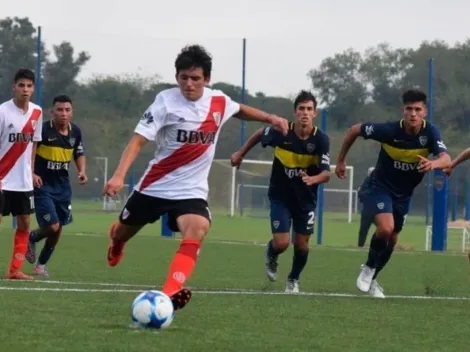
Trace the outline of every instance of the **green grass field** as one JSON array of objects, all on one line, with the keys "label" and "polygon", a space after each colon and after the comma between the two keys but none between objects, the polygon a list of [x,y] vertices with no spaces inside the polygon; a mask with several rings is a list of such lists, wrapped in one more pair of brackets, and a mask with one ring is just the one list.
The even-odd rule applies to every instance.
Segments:
[{"label": "green grass field", "polygon": [[[425,231],[422,219],[410,217],[400,240],[400,245],[407,250],[398,250],[380,277],[380,282],[389,298],[382,300],[368,298],[356,290],[355,280],[368,251],[355,248],[358,225],[357,218],[351,225],[345,221],[346,215],[325,214],[323,247],[312,245],[309,261],[301,279],[301,295],[286,295],[282,293],[291,261],[291,249],[281,257],[279,281],[269,284],[264,275],[264,245],[270,236],[269,220],[260,218],[230,218],[216,213],[211,231],[203,247],[197,269],[188,284],[195,292],[189,306],[178,313],[171,327],[163,332],[130,329],[130,303],[142,291],[149,288],[159,289],[165,279],[169,262],[178,247],[178,240],[160,237],[160,223],[149,226],[128,244],[123,262],[113,269],[106,266],[107,234],[109,225],[118,214],[101,212],[98,203],[92,205],[79,203],[74,205],[74,223],[66,228],[56,252],[49,265],[50,278],[33,282],[0,281],[0,351],[140,351],[144,350],[181,351],[364,351],[380,349],[386,351],[455,351],[467,349],[470,314],[469,262],[460,251],[461,232],[449,233],[449,253],[439,254],[424,252]],[[0,231],[0,260],[5,273],[10,259],[13,236],[9,218],[5,218]],[[32,267],[26,262],[24,272],[31,272]]]}]

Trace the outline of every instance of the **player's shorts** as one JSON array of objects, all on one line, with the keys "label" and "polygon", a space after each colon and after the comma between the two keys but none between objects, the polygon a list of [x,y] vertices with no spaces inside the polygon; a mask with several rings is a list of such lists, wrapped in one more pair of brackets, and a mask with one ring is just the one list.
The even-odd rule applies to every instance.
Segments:
[{"label": "player's shorts", "polygon": [[0,193],[0,211],[4,217],[10,215],[14,216],[29,215],[34,212],[35,204],[33,195],[33,191],[18,191],[2,190]]},{"label": "player's shorts", "polygon": [[297,204],[286,202],[276,199],[270,199],[270,212],[271,230],[273,234],[280,233],[290,233],[291,225],[292,225],[294,232],[298,234],[310,235],[314,233],[315,215],[315,204],[312,204],[301,207]]},{"label": "player's shorts", "polygon": [[143,226],[158,221],[163,215],[168,214],[168,225],[171,230],[175,232],[179,232],[176,219],[182,215],[191,214],[196,214],[206,218],[211,224],[211,215],[208,204],[206,200],[198,198],[179,200],[166,199],[149,196],[134,190],[128,199],[119,217],[120,222],[126,225],[137,226]]},{"label": "player's shorts", "polygon": [[34,189],[35,207],[36,219],[40,228],[45,228],[55,224],[59,224],[63,226],[70,224],[73,220],[72,216],[71,195],[71,190],[70,185],[65,185],[62,187],[51,187],[47,185],[43,185],[42,187]]},{"label": "player's shorts", "polygon": [[410,197],[400,198],[395,197],[388,191],[376,185],[372,184],[372,182],[366,181],[359,192],[359,196],[360,200],[363,204],[363,209],[362,213],[366,216],[374,216],[383,213],[392,213],[394,220],[394,233],[400,233],[402,230],[409,210],[411,198]]}]

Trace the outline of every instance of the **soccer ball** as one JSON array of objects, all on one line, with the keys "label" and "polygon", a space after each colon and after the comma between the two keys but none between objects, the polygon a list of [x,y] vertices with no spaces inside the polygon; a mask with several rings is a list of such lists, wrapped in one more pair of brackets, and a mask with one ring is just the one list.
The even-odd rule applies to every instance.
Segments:
[{"label": "soccer ball", "polygon": [[146,291],[137,296],[132,304],[131,313],[132,319],[135,324],[141,327],[145,327],[157,329],[163,329],[169,327],[174,317],[174,310],[173,305],[169,297],[162,292],[154,290],[150,291]]}]

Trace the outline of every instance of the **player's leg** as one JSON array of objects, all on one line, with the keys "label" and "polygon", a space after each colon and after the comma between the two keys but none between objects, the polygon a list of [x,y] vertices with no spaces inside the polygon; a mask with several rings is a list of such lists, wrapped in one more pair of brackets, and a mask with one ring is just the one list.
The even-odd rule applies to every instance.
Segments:
[{"label": "player's leg", "polygon": [[[399,233],[401,232],[406,221],[407,214],[409,210],[409,206],[410,202],[408,199],[403,201],[393,201],[393,211],[394,227],[393,232],[387,243],[386,248],[378,259],[375,272],[373,278],[373,282],[377,283],[376,279],[378,275],[388,263],[393,253],[395,247],[398,240]],[[374,287],[370,287],[372,292],[368,292],[373,295]],[[383,290],[379,285],[378,287],[382,292]]]},{"label": "player's leg", "polygon": [[310,208],[308,209],[292,209],[293,217],[293,228],[295,233],[294,248],[294,252],[291,271],[288,276],[286,288],[287,293],[299,293],[299,278],[308,260],[309,250],[309,240],[314,231],[315,212],[314,214],[315,205]]},{"label": "player's leg", "polygon": [[190,199],[186,200],[176,201],[168,214],[169,227],[174,231],[180,231],[182,238],[180,245],[171,262],[167,278],[163,286],[162,291],[168,295],[172,300],[175,310],[178,310],[186,306],[191,297],[191,291],[182,287],[192,274],[197,262],[202,242],[210,227],[211,219],[210,211],[207,202],[201,199]]},{"label": "player's leg", "polygon": [[161,206],[161,199],[153,197],[134,191],[128,199],[122,210],[118,219],[111,226],[109,235],[110,237],[110,244],[108,248],[108,253],[107,258],[109,266],[115,266],[123,259],[125,244],[143,228],[146,224],[156,222],[162,214],[159,210]]},{"label": "player's leg", "polygon": [[54,235],[58,233],[60,229],[60,225],[53,198],[50,193],[40,189],[36,189],[34,193],[36,222],[37,221],[39,227],[36,229],[31,231],[29,235],[28,248],[26,255],[26,258],[29,263],[33,264],[37,261],[36,254],[36,244],[42,240],[51,236],[55,237]]},{"label": "player's leg", "polygon": [[15,233],[13,251],[7,279],[28,280],[33,280],[33,277],[26,275],[20,271],[25,259],[25,256],[27,251],[30,226],[30,217],[34,210],[34,203],[33,192],[22,192],[4,191],[10,207],[11,215],[16,216],[17,222],[17,227]]},{"label": "player's leg", "polygon": [[388,243],[392,236],[394,227],[393,209],[391,197],[387,194],[375,191],[364,197],[364,213],[370,216],[374,216],[374,219],[376,230],[370,241],[370,246],[367,260],[365,265],[363,265],[360,273],[357,279],[356,284],[359,289],[364,292],[369,292],[372,284],[374,275],[379,262],[380,257],[387,249]]},{"label": "player's leg", "polygon": [[[48,276],[48,272],[46,268],[46,265],[49,261],[55,249],[60,238],[63,227],[71,223],[72,222],[71,205],[71,195],[66,195],[53,199],[54,203],[54,207],[53,211],[50,215],[50,222],[53,222],[48,227],[51,233],[47,236],[43,247],[39,255],[35,268],[35,272],[40,275]],[[37,204],[35,208],[38,208]]]},{"label": "player's leg", "polygon": [[360,223],[360,227],[358,235],[358,247],[364,247],[370,228],[374,221],[374,216],[370,216],[370,215],[363,212],[362,210],[361,214]]},{"label": "player's leg", "polygon": [[277,279],[278,257],[289,247],[291,239],[290,228],[291,230],[291,214],[286,204],[280,200],[270,199],[270,218],[272,238],[267,244],[266,253],[266,261],[265,268],[267,277],[270,281],[274,281]]}]

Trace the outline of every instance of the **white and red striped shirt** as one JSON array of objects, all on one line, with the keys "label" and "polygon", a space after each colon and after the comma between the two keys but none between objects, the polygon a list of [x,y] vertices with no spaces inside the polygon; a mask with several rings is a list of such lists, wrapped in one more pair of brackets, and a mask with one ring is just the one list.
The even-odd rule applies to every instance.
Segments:
[{"label": "white and red striped shirt", "polygon": [[155,197],[169,199],[182,199],[201,198],[207,200],[208,194],[208,177],[215,152],[215,148],[221,128],[231,116],[239,112],[240,106],[221,91],[205,88],[203,95],[198,101],[188,101],[181,93],[179,88],[172,88],[160,92],[153,103],[146,111],[136,127],[135,132],[156,143],[156,151],[148,167],[135,189],[144,194]]},{"label": "white and red striped shirt", "polygon": [[0,177],[1,187],[3,190],[18,191],[33,191],[32,168],[31,162],[32,156],[33,142],[38,142],[42,140],[42,108],[30,101],[27,113],[16,106],[12,99],[0,105]]}]

